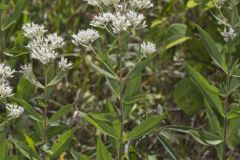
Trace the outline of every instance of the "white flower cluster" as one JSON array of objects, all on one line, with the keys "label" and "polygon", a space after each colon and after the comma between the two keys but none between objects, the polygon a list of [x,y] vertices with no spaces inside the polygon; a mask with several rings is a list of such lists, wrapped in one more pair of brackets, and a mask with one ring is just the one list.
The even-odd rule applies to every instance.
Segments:
[{"label": "white flower cluster", "polygon": [[156,52],[156,45],[151,42],[143,42],[141,45],[141,52],[142,52],[144,56],[146,56],[155,52]]},{"label": "white flower cluster", "polygon": [[6,104],[6,109],[8,110],[9,114],[10,117],[15,118],[16,118],[20,117],[23,113],[24,112],[24,108],[21,108],[23,107],[16,105],[18,104],[8,104],[10,103]]},{"label": "white flower cluster", "polygon": [[58,63],[59,68],[63,71],[67,70],[72,67],[73,64],[70,62],[68,62],[66,58],[61,58],[61,59]]},{"label": "white flower cluster", "polygon": [[133,8],[140,9],[144,9],[153,7],[153,2],[152,4],[151,0],[132,0],[129,2],[131,7]]},{"label": "white flower cluster", "polygon": [[226,28],[225,26],[223,33],[222,31],[221,34],[226,42],[234,39],[237,35],[233,27]]},{"label": "white flower cluster", "polygon": [[28,23],[23,26],[24,34],[26,37],[30,38],[30,43],[29,41],[28,48],[30,49],[31,53],[31,58],[39,60],[41,63],[46,64],[53,61],[57,58],[58,54],[59,53],[55,50],[62,47],[65,43],[62,37],[60,37],[55,33],[44,36],[44,34],[46,31],[44,26],[31,23]]},{"label": "white flower cluster", "polygon": [[[90,4],[96,6],[100,6],[103,4],[107,6],[114,5],[114,9],[113,12],[106,12],[100,13],[97,15],[95,15],[90,24],[91,25],[95,27],[105,28],[108,32],[116,34],[133,29],[138,29],[146,27],[146,23],[145,18],[143,14],[137,12],[137,10],[152,7],[153,5],[150,0],[132,0],[128,2],[122,2],[119,0],[84,0],[86,1]],[[95,36],[89,36],[89,32],[88,34],[83,32],[82,30],[81,34],[73,35],[73,43],[79,45],[77,42],[82,42],[79,44],[89,43],[91,39],[91,42],[97,39],[98,38],[93,38]]]},{"label": "white flower cluster", "polygon": [[83,0],[86,1],[90,4],[94,6],[99,6],[103,5],[108,6],[116,4],[120,2],[120,0]]},{"label": "white flower cluster", "polygon": [[94,16],[93,20],[91,21],[91,25],[96,27],[105,28],[111,28],[114,33],[117,34],[123,31],[127,31],[129,28],[130,27],[137,29],[146,27],[146,24],[144,15],[140,13],[138,13],[133,10],[129,10],[127,13],[123,13],[118,11],[114,13],[107,12],[105,13],[101,13],[98,15]]},{"label": "white flower cluster", "polygon": [[32,23],[27,23],[23,26],[23,30],[25,31],[24,35],[28,38],[32,39],[33,38],[42,36],[47,31],[43,25],[40,25]]},{"label": "white flower cluster", "polygon": [[13,70],[7,65],[3,63],[1,63],[0,66],[0,98],[2,98],[0,99],[9,97],[13,96],[12,90],[13,90],[11,86],[9,85],[8,78],[9,78],[13,77],[13,73],[16,71]]},{"label": "white flower cluster", "polygon": [[93,29],[89,29],[85,30],[78,30],[80,31],[76,34],[73,34],[72,37],[73,38],[72,42],[76,45],[85,45],[85,46],[90,44],[99,38],[100,36],[98,32],[99,31],[97,31]]}]

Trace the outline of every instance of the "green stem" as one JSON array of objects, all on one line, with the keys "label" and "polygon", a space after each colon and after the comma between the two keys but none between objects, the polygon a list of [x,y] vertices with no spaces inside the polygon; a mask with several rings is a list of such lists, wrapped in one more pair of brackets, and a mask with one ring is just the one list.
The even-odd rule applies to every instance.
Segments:
[{"label": "green stem", "polygon": [[120,129],[120,144],[118,156],[119,156],[118,159],[121,160],[123,156],[124,150],[123,134],[124,132],[124,115],[123,106],[124,108],[123,103],[123,92],[124,88],[123,75],[123,60],[122,45],[121,40],[122,42],[121,36],[120,34],[119,39],[120,52],[119,57],[119,67],[120,73],[119,78],[120,94],[119,98],[120,108],[120,126],[121,124]]},{"label": "green stem", "polygon": [[[47,112],[48,114],[48,101],[49,103],[48,90],[47,84],[48,82],[48,74],[47,69],[48,71],[48,66],[45,66],[44,77],[45,75],[44,81],[45,79],[44,97],[44,103],[45,103],[43,115],[43,122],[44,120],[43,125],[44,133],[43,138],[45,146],[48,142],[47,131],[48,133],[48,117]],[[46,155],[44,151],[44,159],[46,159]]]},{"label": "green stem", "polygon": [[227,159],[227,154],[226,156],[227,148],[227,133],[228,121],[227,116],[229,105],[229,99],[231,95],[232,94],[228,94],[229,88],[230,90],[231,74],[231,69],[232,61],[232,57],[230,52],[228,52],[228,67],[226,81],[226,95],[224,99],[224,116],[225,114],[224,120],[224,124],[223,128],[224,126],[223,137],[223,146],[222,159],[225,160]]},{"label": "green stem", "polygon": [[1,62],[5,61],[2,59],[4,58],[3,53],[3,37],[2,24],[2,13],[0,10],[0,62]]}]

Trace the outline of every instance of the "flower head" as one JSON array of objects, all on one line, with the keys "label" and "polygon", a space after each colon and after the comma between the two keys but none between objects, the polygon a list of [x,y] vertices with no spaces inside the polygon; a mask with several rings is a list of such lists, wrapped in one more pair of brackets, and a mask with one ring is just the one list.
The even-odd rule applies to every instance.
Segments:
[{"label": "flower head", "polygon": [[121,12],[117,12],[113,15],[112,20],[112,28],[114,33],[119,33],[123,31],[126,31],[131,24],[129,20],[126,15],[119,13]]},{"label": "flower head", "polygon": [[135,8],[138,9],[150,8],[153,7],[153,2],[152,4],[151,0],[132,0],[129,2],[131,7],[135,9]]},{"label": "flower head", "polygon": [[0,98],[2,98],[0,99],[9,97],[13,96],[12,90],[14,90],[12,88],[6,80],[5,82],[1,82],[0,85]]},{"label": "flower head", "polygon": [[72,42],[76,45],[88,45],[98,39],[100,36],[98,32],[98,31],[92,29],[88,29],[86,30],[78,30],[80,31],[76,34],[73,34],[72,37],[73,38]]},{"label": "flower head", "polygon": [[21,69],[20,73],[21,71],[24,75],[24,76],[28,78],[29,76],[30,78],[30,74],[31,75],[33,71],[32,64],[26,64],[22,66],[21,65]]},{"label": "flower head", "polygon": [[84,0],[87,1],[90,5],[97,6],[101,6],[103,3],[106,7],[107,6],[113,5],[120,2],[120,0]]},{"label": "flower head", "polygon": [[221,34],[223,37],[225,41],[233,40],[237,35],[233,27],[226,28],[225,26],[223,33],[222,31]]},{"label": "flower head", "polygon": [[72,63],[67,61],[67,59],[62,57],[60,61],[58,63],[59,68],[64,71],[67,70],[72,67],[73,64]]},{"label": "flower head", "polygon": [[114,15],[113,14],[109,12],[104,12],[106,13],[102,13],[98,15],[94,16],[93,20],[91,21],[90,25],[97,27],[102,27],[104,28],[112,19]]},{"label": "flower head", "polygon": [[146,54],[151,54],[155,52],[156,52],[156,45],[151,42],[143,42],[141,45],[141,52],[146,56],[148,55]]},{"label": "flower head", "polygon": [[1,78],[5,79],[8,78],[13,77],[13,72],[14,74],[15,70],[13,70],[7,65],[3,63],[0,63],[0,74]]},{"label": "flower head", "polygon": [[31,39],[34,38],[41,36],[43,36],[46,31],[47,31],[43,25],[36,24],[32,23],[27,23],[23,25],[24,35],[27,37]]},{"label": "flower head", "polygon": [[16,104],[8,104],[10,103],[6,104],[6,109],[8,110],[9,114],[9,116],[13,118],[17,118],[21,116],[24,112],[24,108],[20,106],[19,106]]},{"label": "flower head", "polygon": [[33,39],[29,42],[28,47],[30,49],[31,53],[31,58],[39,60],[41,63],[46,64],[53,61],[57,58],[58,53],[56,50],[56,49],[61,47],[64,45],[64,41],[63,41],[62,37],[57,36],[57,35],[55,32],[54,34],[50,34],[45,37],[40,37]]},{"label": "flower head", "polygon": [[142,14],[140,14],[134,11],[130,11],[127,13],[127,17],[129,21],[130,21],[134,28],[142,28],[146,27],[146,23],[144,19],[145,19],[144,15]]}]

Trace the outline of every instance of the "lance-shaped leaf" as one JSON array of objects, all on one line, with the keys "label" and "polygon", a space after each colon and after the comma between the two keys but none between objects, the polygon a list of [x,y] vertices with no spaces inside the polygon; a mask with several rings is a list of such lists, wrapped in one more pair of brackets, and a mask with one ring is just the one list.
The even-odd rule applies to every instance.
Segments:
[{"label": "lance-shaped leaf", "polygon": [[60,136],[59,137],[53,144],[53,146],[51,148],[52,153],[53,153],[50,157],[50,159],[53,159],[60,155],[60,154],[69,148],[68,144],[74,133],[75,129],[73,129],[75,128],[71,129],[67,131]]},{"label": "lance-shaped leaf", "polygon": [[113,159],[107,149],[106,146],[105,146],[100,138],[100,136],[97,141],[97,153],[96,157],[97,155],[97,160],[112,160]]},{"label": "lance-shaped leaf", "polygon": [[92,67],[97,71],[103,75],[109,78],[116,80],[118,80],[118,79],[117,75],[115,75],[107,71],[102,68],[98,67],[98,66],[91,62],[89,62]]},{"label": "lance-shaped leaf", "polygon": [[21,14],[27,5],[29,1],[27,0],[18,0],[16,4],[16,6],[14,12],[4,20],[2,29],[3,31],[10,27],[12,24],[16,22],[21,15]]},{"label": "lance-shaped leaf", "polygon": [[152,62],[152,61],[155,56],[154,55],[149,57],[148,57],[145,59],[141,60],[138,62],[137,63],[128,73],[125,78],[125,79],[129,80],[127,79],[130,79],[135,76],[140,74],[145,67],[151,62]]},{"label": "lance-shaped leaf", "polygon": [[11,138],[11,141],[16,147],[20,152],[20,153],[30,160],[40,160],[40,157],[27,146],[19,141],[19,140],[13,138],[12,140]]},{"label": "lance-shaped leaf", "polygon": [[119,138],[118,134],[115,132],[114,131],[112,127],[107,123],[103,121],[97,120],[93,117],[90,115],[88,115],[82,112],[80,112],[80,113],[84,120],[85,120],[91,124],[102,132],[107,134],[109,136],[113,138],[118,140]]},{"label": "lance-shaped leaf", "polygon": [[165,126],[162,128],[167,129],[173,131],[179,132],[191,135],[198,143],[205,145],[217,145],[223,142],[222,137],[214,133],[206,131],[201,131],[197,129],[185,126],[175,125],[168,125],[170,126]]},{"label": "lance-shaped leaf", "polygon": [[227,67],[224,55],[222,54],[221,53],[217,47],[216,43],[214,41],[210,35],[204,30],[199,26],[197,25],[198,30],[200,34],[201,42],[202,40],[203,44],[205,47],[208,53],[217,65],[225,72],[227,72]]},{"label": "lance-shaped leaf", "polygon": [[67,105],[62,107],[57,111],[50,117],[49,122],[53,122],[61,118],[65,115],[73,110],[72,105]]},{"label": "lance-shaped leaf", "polygon": [[65,71],[62,71],[58,72],[58,73],[47,85],[47,87],[53,86],[54,85],[61,81],[64,76],[66,72]]},{"label": "lance-shaped leaf", "polygon": [[90,160],[90,158],[86,155],[80,153],[76,151],[72,150],[71,153],[72,156],[74,160]]},{"label": "lance-shaped leaf", "polygon": [[125,136],[124,140],[126,141],[135,139],[145,135],[153,129],[158,125],[159,125],[164,118],[164,115],[158,115],[160,116],[156,116],[150,117],[143,121],[136,127]]},{"label": "lance-shaped leaf", "polygon": [[211,106],[223,116],[224,116],[224,114],[222,104],[220,99],[218,95],[219,91],[216,87],[208,83],[208,82],[201,74],[194,70],[191,66],[186,63],[185,64],[186,70],[190,77],[196,85],[204,97],[210,105]]},{"label": "lance-shaped leaf", "polygon": [[8,150],[7,143],[7,138],[6,138],[8,131],[9,125],[7,121],[6,121],[0,124],[0,147],[1,145],[0,154],[0,160],[2,160],[6,159]]}]

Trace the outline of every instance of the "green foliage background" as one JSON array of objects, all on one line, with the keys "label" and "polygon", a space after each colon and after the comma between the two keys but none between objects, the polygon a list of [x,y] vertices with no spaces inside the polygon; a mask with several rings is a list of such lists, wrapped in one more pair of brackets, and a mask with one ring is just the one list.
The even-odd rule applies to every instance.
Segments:
[{"label": "green foliage background", "polygon": [[[130,117],[131,121],[127,124],[127,128],[134,128],[138,123],[137,119],[143,120],[150,114],[166,113],[165,119],[159,127],[155,129],[153,133],[133,142],[136,148],[132,148],[133,155],[134,159],[147,159],[151,160],[158,159],[215,159],[216,153],[213,147],[207,144],[203,145],[194,140],[195,128],[203,130],[208,128],[207,114],[205,110],[204,98],[194,83],[190,80],[185,71],[184,60],[213,84],[217,84],[223,77],[218,68],[214,65],[203,44],[200,39],[199,33],[195,24],[197,24],[206,30],[214,39],[217,43],[217,48],[223,48],[223,41],[219,33],[222,29],[212,15],[215,11],[209,0],[153,0],[154,7],[146,11],[147,23],[150,27],[139,34],[134,35],[135,38],[144,37],[156,43],[159,49],[156,57],[143,73],[143,83],[140,88],[145,94],[135,108],[135,112]],[[51,115],[58,111],[58,117],[51,117],[51,121],[56,121],[56,125],[52,127],[49,134],[62,133],[70,128],[74,127],[74,131],[69,129],[68,133],[70,138],[67,143],[65,159],[84,159],[84,155],[80,155],[80,153],[88,155],[93,157],[96,150],[96,141],[98,146],[102,145],[101,139],[97,138],[99,134],[93,126],[83,120],[83,116],[76,115],[75,111],[79,110],[83,112],[103,112],[107,110],[105,106],[107,98],[111,97],[111,92],[106,86],[104,77],[97,73],[87,63],[83,55],[87,55],[88,60],[95,62],[96,58],[86,50],[76,48],[70,43],[64,48],[63,52],[68,58],[74,62],[74,67],[64,79],[57,86],[51,100],[51,105],[49,113]],[[19,6],[16,0],[5,0],[7,6],[7,12],[3,15],[4,45],[4,56],[13,68],[20,69],[21,65],[29,61],[29,53],[24,46],[27,42],[22,33],[22,25],[28,21],[32,21],[36,23],[43,24],[52,32],[56,31],[64,37],[69,43],[71,40],[71,34],[76,32],[81,28],[89,28],[89,22],[96,12],[95,8],[88,6],[86,2],[79,0],[28,0],[22,3],[24,10],[14,13],[14,9]],[[26,101],[30,102],[34,105],[37,98],[38,92],[28,81],[19,74],[11,83],[15,86],[17,96]],[[36,135],[30,130],[26,130],[28,123],[28,117],[23,117],[14,128],[14,135],[13,144],[19,146],[17,139],[23,139],[25,134],[29,136],[34,141]],[[229,124],[234,128],[234,135],[228,143],[230,147],[235,148],[233,155],[240,158],[239,154],[240,150],[238,146],[240,142],[239,127],[236,130],[238,119],[236,119]],[[179,125],[178,130],[185,130],[185,132],[177,132],[167,125]],[[110,37],[104,37],[105,40],[111,43]],[[131,42],[130,46],[134,48],[137,43]],[[35,70],[36,75],[40,74],[41,70]],[[105,152],[104,146],[102,150],[97,150],[97,152]],[[13,149],[13,153],[19,153],[19,150]],[[180,126],[188,126],[188,128],[181,128]],[[59,139],[65,139],[63,134]],[[239,97],[238,91],[235,96]],[[4,119],[0,116],[0,121]],[[24,102],[19,103],[24,105]]]}]

